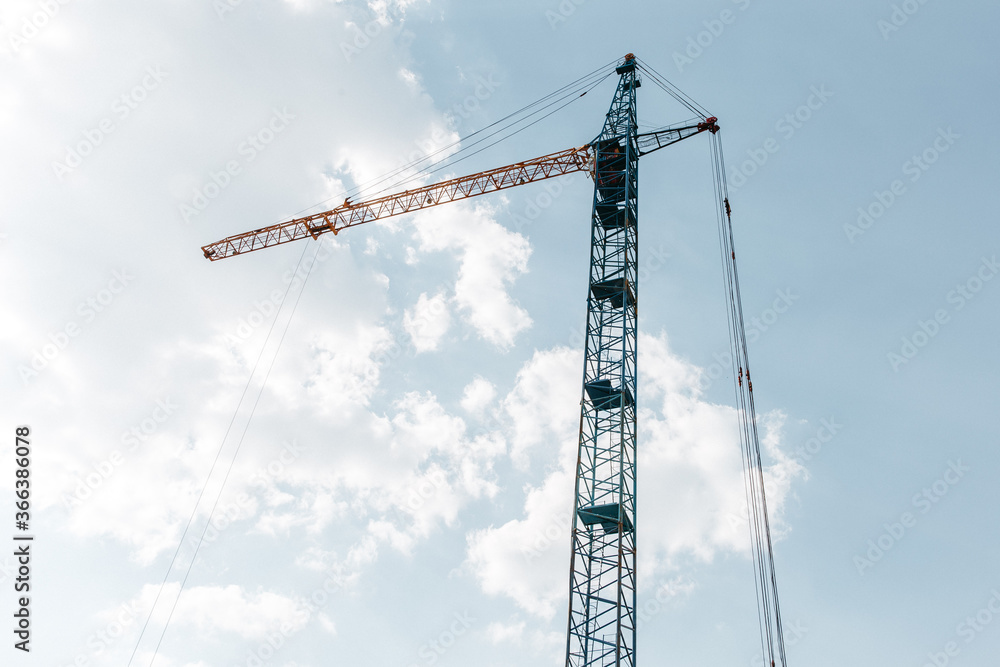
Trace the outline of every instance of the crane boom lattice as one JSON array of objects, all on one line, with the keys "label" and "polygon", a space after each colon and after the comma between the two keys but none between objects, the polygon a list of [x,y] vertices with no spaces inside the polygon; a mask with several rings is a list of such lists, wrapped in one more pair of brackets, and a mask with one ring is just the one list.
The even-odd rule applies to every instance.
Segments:
[{"label": "crane boom lattice", "polygon": [[582,146],[494,169],[354,204],[348,200],[334,209],[228,237],[202,248],[205,257],[213,261],[252,251],[307,238],[314,238],[331,231],[335,234],[342,229],[381,219],[570,173],[590,169],[590,146]]}]

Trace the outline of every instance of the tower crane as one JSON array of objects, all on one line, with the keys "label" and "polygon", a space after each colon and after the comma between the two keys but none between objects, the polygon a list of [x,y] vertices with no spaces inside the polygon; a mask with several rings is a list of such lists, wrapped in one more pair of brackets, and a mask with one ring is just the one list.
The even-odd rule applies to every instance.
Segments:
[{"label": "tower crane", "polygon": [[713,137],[720,238],[722,243],[740,420],[740,430],[763,650],[772,667],[786,665],[760,456],[732,238],[731,211],[727,195],[717,119],[689,105],[701,118],[696,123],[644,133],[637,132],[636,90],[640,87],[639,67],[663,87],[663,80],[630,53],[614,69],[620,79],[600,134],[588,144],[517,163],[364,201],[346,201],[333,209],[231,236],[202,247],[204,257],[213,261],[332,232],[370,222],[584,170],[594,179],[586,336],[571,546],[566,667],[635,666],[636,632],[636,437],[638,268],[638,158],[704,132]]}]

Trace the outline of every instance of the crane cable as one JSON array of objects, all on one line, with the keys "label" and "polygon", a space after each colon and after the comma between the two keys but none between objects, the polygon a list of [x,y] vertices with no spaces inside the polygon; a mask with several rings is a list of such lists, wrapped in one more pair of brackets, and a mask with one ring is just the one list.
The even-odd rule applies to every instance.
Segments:
[{"label": "crane cable", "polygon": [[[402,165],[382,175],[318,202],[295,213],[292,217],[315,212],[344,197],[353,198],[363,194],[369,198],[398,188],[452,166],[473,155],[515,135],[581,98],[606,79],[614,72],[616,62],[612,61],[507,115],[490,124],[416,159]],[[456,159],[451,159],[435,167],[433,158],[457,146],[463,146],[448,158],[456,158],[480,143],[517,125],[561,102],[565,102],[554,110],[482,148]],[[393,180],[428,161],[432,162],[401,180]],[[473,141],[469,141],[508,120],[507,124]],[[386,183],[390,183],[377,190],[372,189]],[[517,117],[533,109],[522,118]],[[280,224],[283,220],[277,220],[272,224]]]},{"label": "crane cable", "polygon": [[[589,75],[586,81],[528,115],[524,118],[513,121],[501,128],[465,146],[450,157],[455,157],[488,139],[520,123],[528,123],[503,136],[499,139],[457,159],[453,159],[432,169],[424,169],[401,181],[398,181],[375,192],[367,191],[365,197],[373,197],[397,189],[402,186],[453,166],[462,161],[516,135],[577,101],[613,74],[613,70],[608,70],[599,78]],[[533,116],[561,102],[564,102],[551,111],[530,122],[526,121]],[[467,139],[521,112],[516,112],[465,138]],[[424,160],[464,141],[461,139],[423,158]],[[551,94],[524,108],[530,108],[555,94]],[[599,73],[603,70],[595,70]]]},{"label": "crane cable", "polygon": [[[738,420],[751,541],[762,651],[770,667],[787,666],[765,490],[763,471],[749,363],[742,305],[732,227],[731,212],[721,139],[717,133],[712,133],[711,140],[714,185],[717,205],[717,217],[727,309],[727,320],[732,348],[732,367],[738,407]],[[707,110],[681,91],[645,62],[637,59],[640,68],[650,80],[702,120],[711,115]]]},{"label": "crane cable", "polygon": [[[177,595],[172,604],[150,659],[149,666],[152,667],[168,627],[211,523],[229,477],[286,334],[313,267],[320,248],[317,244],[311,261],[302,280],[302,284],[279,338],[251,409],[235,447],[201,533],[181,581]],[[215,456],[212,464],[167,569],[132,651],[126,667],[131,666],[183,545],[193,524],[206,490],[216,471],[224,448],[243,404],[282,311],[294,280],[290,280],[285,293],[268,331]],[[304,245],[293,276],[297,276],[309,245]]]},{"label": "crane cable", "polygon": [[[727,320],[732,348],[732,369],[737,397],[741,450],[744,471],[745,497],[747,505],[762,651],[771,667],[777,667],[776,659],[785,667],[786,659],[765,491],[762,463],[749,364],[741,296],[732,228],[731,213],[721,139],[717,133],[712,133],[711,140],[714,185],[716,197],[720,252],[722,256],[724,285],[727,305]],[[681,91],[645,62],[639,60],[639,67],[651,81],[702,120],[711,115],[707,110]]]},{"label": "crane cable", "polygon": [[711,145],[720,248],[722,256],[730,338],[732,346],[732,369],[737,397],[741,450],[745,475],[744,480],[752,547],[762,652],[770,667],[787,666],[770,530],[766,501],[764,477],[748,356],[747,345],[732,226],[731,213],[721,139],[717,134],[712,134]]},{"label": "crane cable", "polygon": [[640,70],[647,74],[648,78],[656,85],[672,97],[697,116],[700,121],[712,115],[703,107],[680,90],[643,60],[636,58]]}]

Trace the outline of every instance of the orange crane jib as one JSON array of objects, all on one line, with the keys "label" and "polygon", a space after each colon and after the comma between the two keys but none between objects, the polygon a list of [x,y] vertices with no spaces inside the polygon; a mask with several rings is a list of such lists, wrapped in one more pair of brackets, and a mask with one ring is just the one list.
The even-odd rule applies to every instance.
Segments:
[{"label": "orange crane jib", "polygon": [[[202,247],[204,257],[213,261],[310,237],[314,239],[327,232],[337,233],[345,228],[442,204],[579,171],[593,171],[595,146],[589,144],[513,164],[362,202],[352,203],[349,199],[334,209],[235,235]],[[663,129],[636,136],[638,152],[643,155],[704,131],[717,132],[716,118],[711,117],[695,125]]]}]

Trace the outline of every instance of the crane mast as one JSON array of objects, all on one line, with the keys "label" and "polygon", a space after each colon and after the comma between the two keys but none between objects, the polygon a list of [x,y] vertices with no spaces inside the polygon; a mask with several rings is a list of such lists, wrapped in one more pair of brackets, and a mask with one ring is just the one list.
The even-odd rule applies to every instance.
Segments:
[{"label": "crane mast", "polygon": [[631,53],[616,71],[621,76],[601,134],[594,142],[596,171],[591,223],[591,250],[584,366],[569,587],[569,610],[566,667],[635,665],[636,543],[635,524],[636,476],[636,358],[638,293],[637,270],[638,156],[636,109],[636,90],[640,84]]}]

